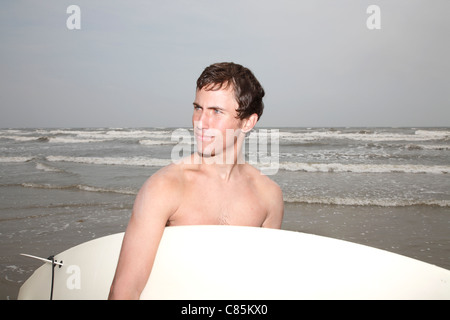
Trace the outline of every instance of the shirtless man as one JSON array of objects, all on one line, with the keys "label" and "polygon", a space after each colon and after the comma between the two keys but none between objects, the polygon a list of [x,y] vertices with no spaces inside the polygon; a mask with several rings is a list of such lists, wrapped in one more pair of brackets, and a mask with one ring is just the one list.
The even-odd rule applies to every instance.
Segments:
[{"label": "shirtless man", "polygon": [[144,184],[136,197],[131,218],[125,234],[117,268],[110,292],[109,299],[138,299],[148,280],[161,237],[166,226],[195,225],[218,225],[222,224],[274,228],[280,228],[283,215],[283,199],[281,190],[278,185],[252,166],[242,161],[242,146],[246,135],[255,125],[262,113],[264,90],[249,69],[233,63],[219,63],[207,67],[198,80],[192,120],[195,137],[197,141],[197,151],[189,157],[163,168],[150,177]]}]

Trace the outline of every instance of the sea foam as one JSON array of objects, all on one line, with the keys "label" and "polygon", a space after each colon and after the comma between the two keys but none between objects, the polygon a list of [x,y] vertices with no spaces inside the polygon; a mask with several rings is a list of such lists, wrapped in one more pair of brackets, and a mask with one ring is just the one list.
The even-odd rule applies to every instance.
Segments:
[{"label": "sea foam", "polygon": [[291,171],[318,172],[322,172],[326,173],[335,172],[372,173],[418,173],[441,174],[446,174],[450,172],[450,166],[435,166],[417,165],[407,164],[403,165],[381,164],[353,164],[331,163],[312,163],[290,162],[282,162],[280,165],[280,169]]},{"label": "sea foam", "polygon": [[60,156],[47,156],[46,159],[51,162],[69,162],[86,164],[107,165],[114,165],[137,166],[149,166],[154,167],[165,166],[171,163],[171,159],[161,159],[155,158],[135,157],[82,157]]}]

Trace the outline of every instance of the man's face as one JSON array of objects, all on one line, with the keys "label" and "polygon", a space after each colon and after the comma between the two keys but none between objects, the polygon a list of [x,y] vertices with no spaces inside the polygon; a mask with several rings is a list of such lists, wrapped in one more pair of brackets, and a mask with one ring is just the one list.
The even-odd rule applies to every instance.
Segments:
[{"label": "man's face", "polygon": [[[208,91],[203,89],[197,90],[194,105],[194,109],[192,119],[195,138],[197,142],[197,146],[198,152],[205,156],[213,156],[230,148],[234,148],[234,136],[239,134],[243,122],[237,118],[237,112],[238,104],[235,98],[233,89],[230,85],[227,89],[213,90]],[[229,137],[227,140],[227,133]]]}]

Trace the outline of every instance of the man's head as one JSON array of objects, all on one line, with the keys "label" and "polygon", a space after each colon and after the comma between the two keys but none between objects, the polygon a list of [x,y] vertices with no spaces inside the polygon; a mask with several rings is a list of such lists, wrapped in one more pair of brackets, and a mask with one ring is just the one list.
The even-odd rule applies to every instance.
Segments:
[{"label": "man's head", "polygon": [[198,151],[204,156],[224,155],[237,154],[236,148],[242,144],[246,134],[253,128],[261,115],[263,110],[263,102],[264,90],[250,70],[234,63],[217,63],[206,68],[200,76],[198,80],[192,120]]},{"label": "man's head", "polygon": [[213,64],[206,68],[197,80],[197,90],[207,90],[205,91],[225,89],[230,87],[233,90],[235,98],[238,104],[237,113],[237,117],[241,120],[248,118],[253,114],[256,114],[259,120],[263,112],[264,105],[262,100],[265,94],[264,90],[257,79],[250,70],[238,64],[225,62]]}]

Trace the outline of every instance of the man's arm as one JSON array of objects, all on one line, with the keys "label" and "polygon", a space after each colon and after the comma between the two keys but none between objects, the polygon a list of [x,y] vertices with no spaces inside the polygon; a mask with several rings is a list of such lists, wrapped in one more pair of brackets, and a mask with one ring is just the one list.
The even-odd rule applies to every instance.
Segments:
[{"label": "man's arm", "polygon": [[138,299],[148,280],[158,248],[161,239],[167,222],[170,217],[176,209],[178,196],[177,193],[177,185],[175,180],[170,178],[166,171],[168,169],[164,168],[146,181],[136,197],[132,214],[124,238],[114,279],[110,290],[109,299]]},{"label": "man's arm", "polygon": [[279,229],[281,228],[284,212],[284,202],[281,188],[276,184],[272,181],[273,185],[268,190],[267,188],[268,193],[266,198],[269,201],[267,206],[268,212],[266,219],[261,227]]}]

